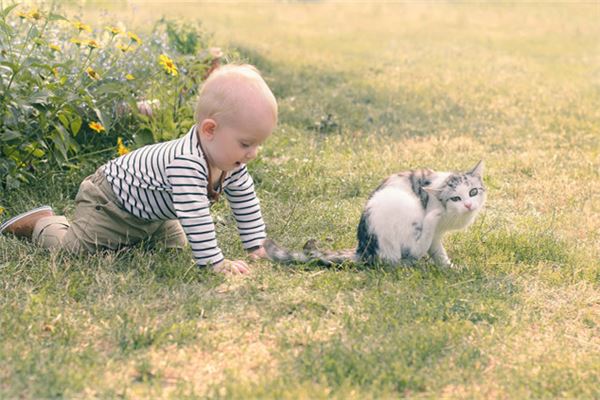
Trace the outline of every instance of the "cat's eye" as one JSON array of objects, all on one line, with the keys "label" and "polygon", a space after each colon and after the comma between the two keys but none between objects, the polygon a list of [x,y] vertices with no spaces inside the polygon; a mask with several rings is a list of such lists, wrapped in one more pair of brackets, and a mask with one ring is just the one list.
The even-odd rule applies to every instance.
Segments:
[{"label": "cat's eye", "polygon": [[477,195],[478,193],[478,189],[476,188],[472,188],[474,189],[471,189],[469,193],[470,197],[473,197]]},{"label": "cat's eye", "polygon": [[451,197],[450,200],[454,202],[457,202],[461,200],[461,197],[459,196],[453,196],[455,197]]}]

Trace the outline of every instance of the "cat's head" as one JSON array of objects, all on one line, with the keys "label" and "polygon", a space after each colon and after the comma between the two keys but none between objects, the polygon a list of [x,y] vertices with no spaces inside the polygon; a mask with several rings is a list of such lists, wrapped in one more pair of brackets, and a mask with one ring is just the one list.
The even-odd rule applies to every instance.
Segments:
[{"label": "cat's head", "polygon": [[483,173],[484,163],[482,159],[469,171],[462,173],[452,173],[440,184],[438,188],[432,188],[427,191],[439,200],[445,208],[448,214],[459,215],[465,215],[477,213],[483,207],[486,197],[486,190],[483,181]]}]

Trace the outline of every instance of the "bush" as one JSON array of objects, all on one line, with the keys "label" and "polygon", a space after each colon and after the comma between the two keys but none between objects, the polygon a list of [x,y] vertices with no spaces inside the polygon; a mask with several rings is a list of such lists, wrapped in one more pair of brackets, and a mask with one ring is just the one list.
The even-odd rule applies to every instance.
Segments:
[{"label": "bush", "polygon": [[208,38],[195,24],[183,24],[163,19],[156,24],[146,37],[126,30],[122,24],[96,28],[77,20],[70,20],[53,10],[46,11],[37,9],[19,10],[15,4],[0,10],[0,119],[0,185],[4,190],[17,187],[22,182],[27,182],[41,166],[73,168],[82,160],[94,155],[112,152],[125,153],[128,148],[175,138],[187,131],[193,122],[193,102],[199,84],[222,56],[218,50],[208,48]]}]

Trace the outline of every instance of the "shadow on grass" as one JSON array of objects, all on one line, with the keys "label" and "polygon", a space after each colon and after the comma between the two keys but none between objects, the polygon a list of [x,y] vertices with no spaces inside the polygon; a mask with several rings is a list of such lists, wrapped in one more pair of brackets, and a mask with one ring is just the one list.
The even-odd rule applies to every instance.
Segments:
[{"label": "shadow on grass", "polygon": [[281,123],[312,132],[316,135],[349,134],[357,132],[394,137],[423,137],[437,134],[441,128],[447,128],[454,123],[463,125],[466,112],[461,105],[440,91],[420,91],[410,87],[405,87],[392,91],[377,90],[361,81],[361,77],[317,67],[303,67],[275,64],[255,50],[240,45],[236,45],[241,59],[255,65],[263,74],[279,102],[279,111]]}]

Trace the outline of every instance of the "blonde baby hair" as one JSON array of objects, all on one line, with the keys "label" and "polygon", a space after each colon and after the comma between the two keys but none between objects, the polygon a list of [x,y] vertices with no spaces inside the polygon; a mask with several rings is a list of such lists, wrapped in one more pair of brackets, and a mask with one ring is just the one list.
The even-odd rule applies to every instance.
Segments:
[{"label": "blonde baby hair", "polygon": [[248,96],[258,96],[272,109],[274,118],[277,119],[277,105],[275,97],[257,69],[249,64],[227,64],[213,71],[201,86],[195,110],[195,119],[198,124],[207,118],[226,119],[234,114],[244,106],[248,100]]}]

